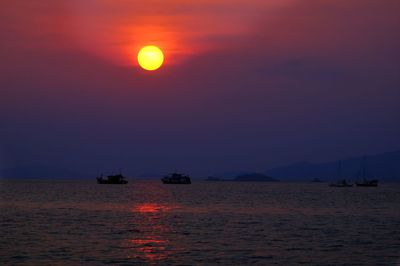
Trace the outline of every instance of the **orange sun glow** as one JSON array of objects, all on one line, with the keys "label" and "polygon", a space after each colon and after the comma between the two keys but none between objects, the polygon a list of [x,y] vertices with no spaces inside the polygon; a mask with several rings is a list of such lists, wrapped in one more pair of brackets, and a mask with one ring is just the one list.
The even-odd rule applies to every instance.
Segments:
[{"label": "orange sun glow", "polygon": [[145,46],[141,48],[137,56],[137,59],[139,64],[142,68],[146,70],[151,71],[159,69],[162,65],[164,61],[164,55],[161,49],[156,46],[150,45],[149,46]]}]

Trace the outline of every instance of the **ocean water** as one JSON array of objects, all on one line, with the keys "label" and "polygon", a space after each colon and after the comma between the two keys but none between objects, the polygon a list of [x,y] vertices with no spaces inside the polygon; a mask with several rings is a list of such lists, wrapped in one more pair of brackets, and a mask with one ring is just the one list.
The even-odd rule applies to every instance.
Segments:
[{"label": "ocean water", "polygon": [[92,181],[13,181],[1,180],[0,265],[228,265],[400,265],[400,184],[383,184],[377,188],[332,188],[323,183],[267,183],[195,182],[191,185],[164,185],[157,181],[134,181],[126,185],[99,185]]}]

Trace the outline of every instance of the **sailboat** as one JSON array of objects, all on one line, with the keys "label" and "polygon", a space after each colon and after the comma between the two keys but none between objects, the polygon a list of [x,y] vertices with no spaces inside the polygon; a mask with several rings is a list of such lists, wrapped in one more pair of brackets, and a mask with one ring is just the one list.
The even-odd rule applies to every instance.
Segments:
[{"label": "sailboat", "polygon": [[350,183],[345,179],[341,179],[341,161],[339,161],[338,164],[338,181],[336,183],[332,183],[328,186],[333,187],[351,187],[354,185]]},{"label": "sailboat", "polygon": [[357,181],[356,184],[357,187],[377,187],[379,181],[376,179],[374,179],[370,180],[366,179],[366,158],[364,155],[362,163],[362,174],[363,180],[361,182]]}]

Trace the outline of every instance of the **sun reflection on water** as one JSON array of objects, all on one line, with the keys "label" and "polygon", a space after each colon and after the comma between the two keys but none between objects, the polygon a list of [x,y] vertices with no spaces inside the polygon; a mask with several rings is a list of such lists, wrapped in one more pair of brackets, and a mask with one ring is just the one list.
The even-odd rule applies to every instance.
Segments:
[{"label": "sun reflection on water", "polygon": [[172,206],[154,203],[143,203],[135,205],[132,209],[132,213],[134,218],[132,222],[138,232],[130,239],[128,239],[127,244],[130,251],[129,258],[142,260],[149,264],[167,260],[171,256],[172,256],[175,249],[173,243],[167,239],[167,236],[171,231],[168,224],[167,217],[170,212],[174,207]]},{"label": "sun reflection on water", "polygon": [[132,243],[132,248],[136,253],[135,257],[138,258],[143,259],[149,262],[154,262],[164,260],[171,254],[171,250],[167,250],[168,241],[149,237],[148,239],[136,239],[130,240],[131,245]]},{"label": "sun reflection on water", "polygon": [[173,208],[170,206],[163,205],[152,203],[142,203],[144,204],[139,204],[134,207],[132,211],[135,212],[141,213],[142,214],[151,213],[155,214],[161,212],[168,212]]}]

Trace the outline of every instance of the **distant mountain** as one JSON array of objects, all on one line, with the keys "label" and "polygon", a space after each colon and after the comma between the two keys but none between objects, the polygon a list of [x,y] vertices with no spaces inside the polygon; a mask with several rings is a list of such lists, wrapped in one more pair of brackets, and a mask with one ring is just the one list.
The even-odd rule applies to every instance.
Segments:
[{"label": "distant mountain", "polygon": [[208,181],[226,181],[227,179],[220,178],[218,177],[210,176],[205,179],[203,180]]},{"label": "distant mountain", "polygon": [[225,179],[231,179],[235,178],[240,175],[250,174],[253,172],[249,171],[229,171],[227,172],[217,173],[212,176],[214,176]]},{"label": "distant mountain", "polygon": [[[270,169],[264,172],[266,174],[282,180],[291,181],[302,181],[311,180],[314,178],[319,178],[326,181],[331,181],[337,179],[338,167],[338,161],[332,161],[330,162],[314,164],[315,163],[302,162],[285,166]],[[365,156],[366,164],[366,175],[369,179],[373,177],[386,182],[400,181],[400,151],[371,155]],[[357,179],[357,176],[360,176],[362,169],[362,163],[364,156],[342,159],[341,162],[341,172],[342,176],[352,180]]]},{"label": "distant mountain", "polygon": [[250,174],[246,174],[237,176],[234,180],[234,181],[249,182],[270,182],[279,181],[269,176],[259,173],[252,173]]},{"label": "distant mountain", "polygon": [[0,171],[0,178],[20,178],[35,179],[42,178],[46,179],[61,178],[59,179],[66,178],[84,178],[93,177],[92,175],[80,173],[63,168],[51,166],[37,165],[31,166],[21,166],[4,169]]}]

